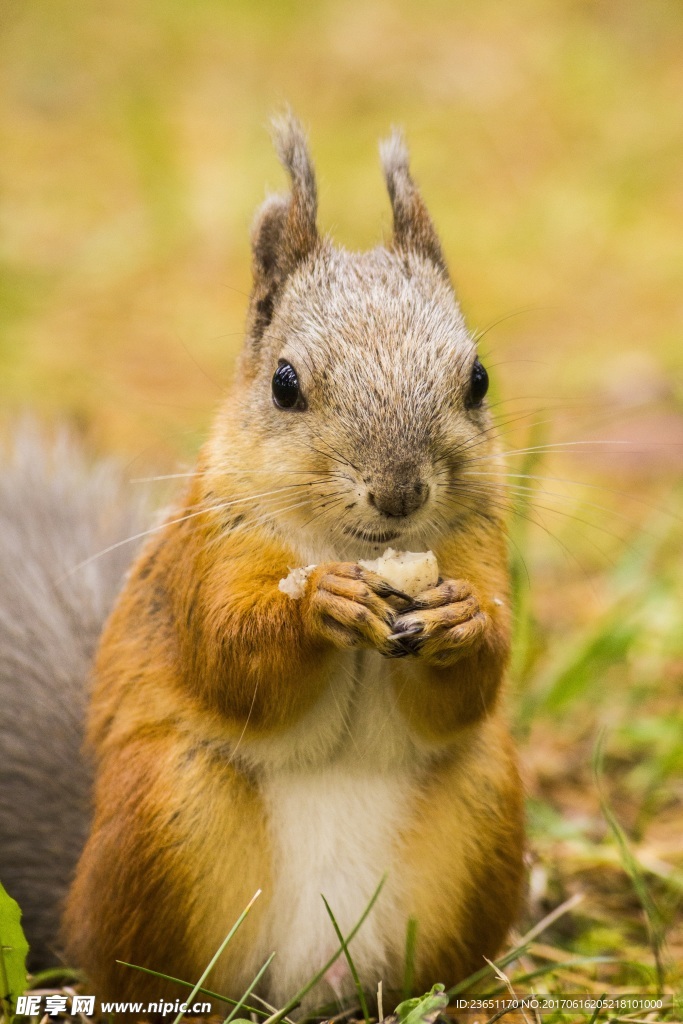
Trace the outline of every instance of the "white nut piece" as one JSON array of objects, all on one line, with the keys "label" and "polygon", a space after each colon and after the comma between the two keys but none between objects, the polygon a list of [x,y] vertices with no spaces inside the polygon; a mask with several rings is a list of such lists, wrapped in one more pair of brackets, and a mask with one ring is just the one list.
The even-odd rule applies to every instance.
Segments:
[{"label": "white nut piece", "polygon": [[[359,560],[358,564],[380,576],[397,589],[412,597],[437,584],[440,575],[436,558],[432,551],[422,552],[397,551],[388,547],[381,557],[374,560]],[[302,599],[308,578],[316,564],[292,569],[287,576],[279,581],[278,589],[294,600]]]},{"label": "white nut piece", "polygon": [[395,587],[411,597],[415,597],[423,591],[438,584],[439,572],[436,558],[432,551],[420,552],[399,551],[389,548],[376,560],[360,560],[359,565],[376,573]]},{"label": "white nut piece", "polygon": [[294,600],[301,599],[305,593],[306,583],[311,571],[316,567],[314,563],[308,566],[291,569],[287,577],[280,580],[278,586],[281,591]]}]

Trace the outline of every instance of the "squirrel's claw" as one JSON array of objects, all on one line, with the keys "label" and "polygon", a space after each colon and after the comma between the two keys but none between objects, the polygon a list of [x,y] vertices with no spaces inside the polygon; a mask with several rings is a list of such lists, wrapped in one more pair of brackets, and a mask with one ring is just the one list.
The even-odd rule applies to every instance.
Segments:
[{"label": "squirrel's claw", "polygon": [[438,586],[425,591],[396,617],[389,640],[398,643],[409,654],[418,655],[435,664],[444,665],[459,659],[463,651],[472,648],[481,641],[490,620],[480,607],[479,602],[470,584],[464,580],[445,580]]},{"label": "squirrel's claw", "polygon": [[409,595],[395,587],[382,577],[371,570],[362,569],[360,577],[367,586],[378,596],[383,598],[394,597],[409,603],[413,600]]},{"label": "squirrel's claw", "polygon": [[387,638],[390,640],[402,640],[409,637],[414,636],[423,632],[424,627],[422,623],[412,623],[406,627],[401,627],[399,622],[399,628]]},{"label": "squirrel's claw", "polygon": [[423,635],[424,627],[422,623],[412,623],[401,629],[400,623],[398,630],[394,624],[395,632],[390,635],[388,640],[398,643],[400,648],[403,653],[401,656],[409,654],[417,654],[425,639]]},{"label": "squirrel's claw", "polygon": [[388,659],[404,658],[412,652],[407,649],[394,637],[389,637],[387,640],[387,647],[381,652],[382,656]]}]

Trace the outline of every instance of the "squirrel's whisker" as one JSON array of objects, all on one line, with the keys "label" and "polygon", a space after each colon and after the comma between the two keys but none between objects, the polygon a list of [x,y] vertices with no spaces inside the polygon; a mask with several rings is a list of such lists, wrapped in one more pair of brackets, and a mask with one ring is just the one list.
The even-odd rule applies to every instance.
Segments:
[{"label": "squirrel's whisker", "polygon": [[[529,512],[522,512],[514,501],[506,500],[502,497],[494,502],[487,496],[487,503],[490,507],[497,508],[515,517],[524,519],[543,529],[546,534],[562,547],[566,554],[572,557],[588,580],[588,575],[579,560],[553,532],[538,518],[533,518]],[[573,515],[560,509],[542,505],[537,502],[526,502],[527,510],[532,509],[542,512],[553,513],[578,522],[585,526],[592,528],[611,537],[625,540],[620,535],[588,520]],[[587,536],[586,540],[600,555],[614,566],[615,562],[597,543]],[[480,490],[461,491],[458,496],[466,495],[471,497],[475,500],[480,499],[484,491]],[[475,508],[475,512],[481,513],[479,509]]]},{"label": "squirrel's whisker", "polygon": [[[176,479],[189,479],[194,478],[198,479],[208,476],[210,472],[194,470],[186,473],[175,473],[156,476],[133,478],[128,479],[128,483],[146,483]],[[315,469],[289,470],[279,469],[278,473],[289,475],[318,475],[336,472],[332,471]],[[226,468],[222,470],[220,476],[235,476],[241,478],[245,477],[244,469],[231,470]],[[255,469],[250,469],[249,476],[260,475],[272,477],[274,471],[266,469],[261,470]]]},{"label": "squirrel's whisker", "polygon": [[[226,501],[217,503],[216,508],[220,503],[220,508],[225,504],[238,504],[246,502],[254,502],[274,495],[278,495],[285,492],[290,492],[304,487],[311,486],[319,481],[305,481],[288,484],[262,492],[258,492],[254,494],[248,494],[241,496],[226,498]],[[207,495],[194,504],[185,507],[194,508],[201,506],[202,502],[206,503],[209,496]],[[207,509],[214,506],[206,504]]]},{"label": "squirrel's whisker", "polygon": [[[573,486],[602,491],[626,498],[655,512],[662,512],[679,522],[683,522],[683,517],[670,510],[643,500],[630,492],[608,486],[570,478],[549,476],[537,474],[506,472],[491,470],[480,470],[472,472],[464,470],[462,476],[496,476],[502,479],[527,479],[542,482],[549,482],[562,483]],[[611,514],[612,509],[606,507],[603,509]]]},{"label": "squirrel's whisker", "polygon": [[[676,448],[683,447],[679,442],[663,442],[649,443],[604,439],[602,440],[593,440],[551,443],[495,453],[495,454],[468,460],[473,463],[483,461],[483,462],[505,457],[529,454],[534,452],[567,451],[571,454],[581,454],[583,449],[590,447],[594,448],[600,444],[606,447],[597,450],[597,453],[615,455],[646,454],[653,448],[669,447]],[[643,444],[643,447],[633,447],[625,449],[621,446]],[[619,446],[619,450],[613,450],[611,446]],[[576,452],[571,450],[578,447]],[[587,450],[585,454],[592,454]]]},{"label": "squirrel's whisker", "polygon": [[[448,451],[437,456],[434,460],[435,464],[452,461],[454,456],[460,456],[475,449],[483,444],[488,444],[503,437],[512,432],[511,428],[503,431],[502,427],[510,427],[510,425],[527,418],[533,413],[512,416],[505,419],[499,420],[473,437],[458,444]],[[529,424],[530,430],[554,421],[550,419],[546,419]]]},{"label": "squirrel's whisker", "polygon": [[[527,414],[520,416],[510,417],[495,423],[490,427],[480,432],[480,434],[458,445],[451,451],[451,455],[461,455],[493,440],[499,440],[512,432],[511,425],[527,418]],[[553,419],[549,418],[545,420],[538,420],[528,425],[529,431],[553,422]]]},{"label": "squirrel's whisker", "polygon": [[[537,494],[564,501],[576,501],[575,497],[570,494],[548,490],[542,487],[528,486],[521,484],[508,484],[504,485],[506,492],[523,496]],[[641,528],[640,524],[635,519],[607,506],[592,502],[587,502],[581,499],[581,507],[594,509],[622,519],[635,527]],[[467,477],[471,475],[466,472],[461,475]],[[486,482],[482,482],[483,487],[487,486]]]},{"label": "squirrel's whisker", "polygon": [[480,341],[492,330],[504,322],[526,314],[539,311],[540,307],[530,306],[518,309],[499,317],[481,329],[474,330],[472,333],[472,340],[478,346]]},{"label": "squirrel's whisker", "polygon": [[[521,498],[525,498],[529,495],[538,494],[569,501],[572,496],[532,487],[525,487],[521,485],[508,485],[504,490],[509,494],[517,495]],[[600,527],[596,524],[586,520],[580,519],[561,509],[538,504],[538,502],[527,502],[532,506],[550,512],[574,519],[602,532],[607,532],[611,537],[619,535]],[[581,501],[582,507],[592,508],[598,511],[607,513],[623,520],[635,528],[642,528],[636,520],[608,507],[593,503]],[[484,489],[479,493],[485,493]]]},{"label": "squirrel's whisker", "polygon": [[[488,502],[491,506],[516,518],[522,519],[539,528],[559,546],[568,560],[573,561],[588,584],[592,585],[590,574],[580,560],[570,548],[538,518],[528,513],[523,512],[512,504],[508,504],[501,502]],[[460,502],[460,507],[486,520],[489,518],[481,510],[477,504],[468,506]],[[616,564],[613,558],[608,555],[596,544],[588,539],[592,546],[612,565]],[[476,503],[480,496],[472,493],[472,500]],[[460,499],[468,494],[459,495]]]},{"label": "squirrel's whisker", "polygon": [[[304,524],[304,528],[308,528],[312,523],[326,512],[330,502],[323,505],[321,511],[308,520]],[[341,497],[337,497],[337,500],[332,503],[332,507],[335,507],[342,503],[345,492],[336,492],[342,495]]]},{"label": "squirrel's whisker", "polygon": [[[349,468],[356,469],[350,461],[341,455],[338,457],[327,452],[322,451],[314,446],[310,444],[308,446],[311,451],[321,456],[322,458],[329,459],[343,466],[348,466]],[[353,479],[350,476],[349,479]]]},{"label": "squirrel's whisker", "polygon": [[[313,486],[320,486],[321,480],[311,480],[288,484],[282,486],[268,491],[250,495],[246,495],[241,498],[232,499],[226,504],[231,505],[250,502],[257,502],[269,497],[292,492],[301,489]],[[221,508],[226,506],[221,505]]]},{"label": "squirrel's whisker", "polygon": [[303,507],[310,503],[310,499],[304,499],[304,500],[290,505],[269,510],[255,520],[249,521],[246,525],[253,529],[265,525],[269,523],[278,516],[282,515],[289,511]]},{"label": "squirrel's whisker", "polygon": [[172,525],[176,525],[216,509],[212,507],[207,507],[172,520],[167,520],[156,526],[130,536],[113,544],[83,560],[54,581],[56,585],[97,559],[125,545],[144,538],[158,532]]},{"label": "squirrel's whisker", "polygon": [[[277,515],[281,515],[285,513],[305,506],[313,501],[318,501],[323,498],[326,500],[347,493],[342,491],[334,492],[330,495],[320,496],[318,498],[312,497],[307,498],[302,501],[290,505],[283,508],[271,509],[266,512],[263,517],[255,521],[249,522],[249,526],[258,526],[270,521]],[[337,504],[343,499],[339,498]]]},{"label": "squirrel's whisker", "polygon": [[298,483],[289,485],[256,495],[252,495],[198,508],[190,506],[193,510],[184,515],[174,519],[166,520],[160,524],[130,536],[106,547],[78,563],[54,581],[56,585],[97,559],[128,544],[135,542],[160,531],[169,526],[176,525],[201,515],[223,510],[236,505],[259,501],[266,497],[307,485]]}]

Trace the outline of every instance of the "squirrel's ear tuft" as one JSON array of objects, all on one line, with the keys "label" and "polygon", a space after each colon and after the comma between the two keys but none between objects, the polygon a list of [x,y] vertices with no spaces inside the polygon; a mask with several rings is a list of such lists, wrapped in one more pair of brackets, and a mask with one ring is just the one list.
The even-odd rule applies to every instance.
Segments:
[{"label": "squirrel's ear tuft", "polygon": [[286,113],[273,119],[272,124],[274,144],[279,158],[291,178],[293,211],[298,215],[298,227],[310,236],[312,245],[317,239],[316,219],[317,213],[317,190],[315,176],[303,127],[290,110]]},{"label": "squirrel's ear tuft", "polygon": [[394,235],[393,244],[396,249],[417,252],[430,260],[446,273],[446,266],[439,240],[423,200],[411,176],[409,168],[409,154],[402,132],[394,127],[390,137],[380,142],[380,156],[393,212]]},{"label": "squirrel's ear tuft", "polygon": [[252,320],[252,337],[257,341],[271,320],[279,292],[287,278],[299,264],[317,248],[319,241],[316,224],[317,208],[317,190],[314,172],[302,126],[290,111],[273,120],[273,135],[276,151],[290,178],[291,190],[288,194],[269,196],[257,213],[252,233],[253,287],[251,300]]}]

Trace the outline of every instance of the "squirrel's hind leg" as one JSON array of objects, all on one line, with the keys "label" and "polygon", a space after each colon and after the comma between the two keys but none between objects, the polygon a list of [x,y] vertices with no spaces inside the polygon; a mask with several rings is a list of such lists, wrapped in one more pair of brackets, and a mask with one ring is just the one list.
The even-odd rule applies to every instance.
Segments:
[{"label": "squirrel's hind leg", "polygon": [[417,919],[416,987],[425,991],[437,980],[451,986],[485,965],[483,957],[495,958],[521,910],[524,881],[524,817],[522,793],[512,742],[503,723],[494,717],[477,726],[463,742],[464,749],[432,776],[405,837],[401,869],[411,893],[411,914]]}]

